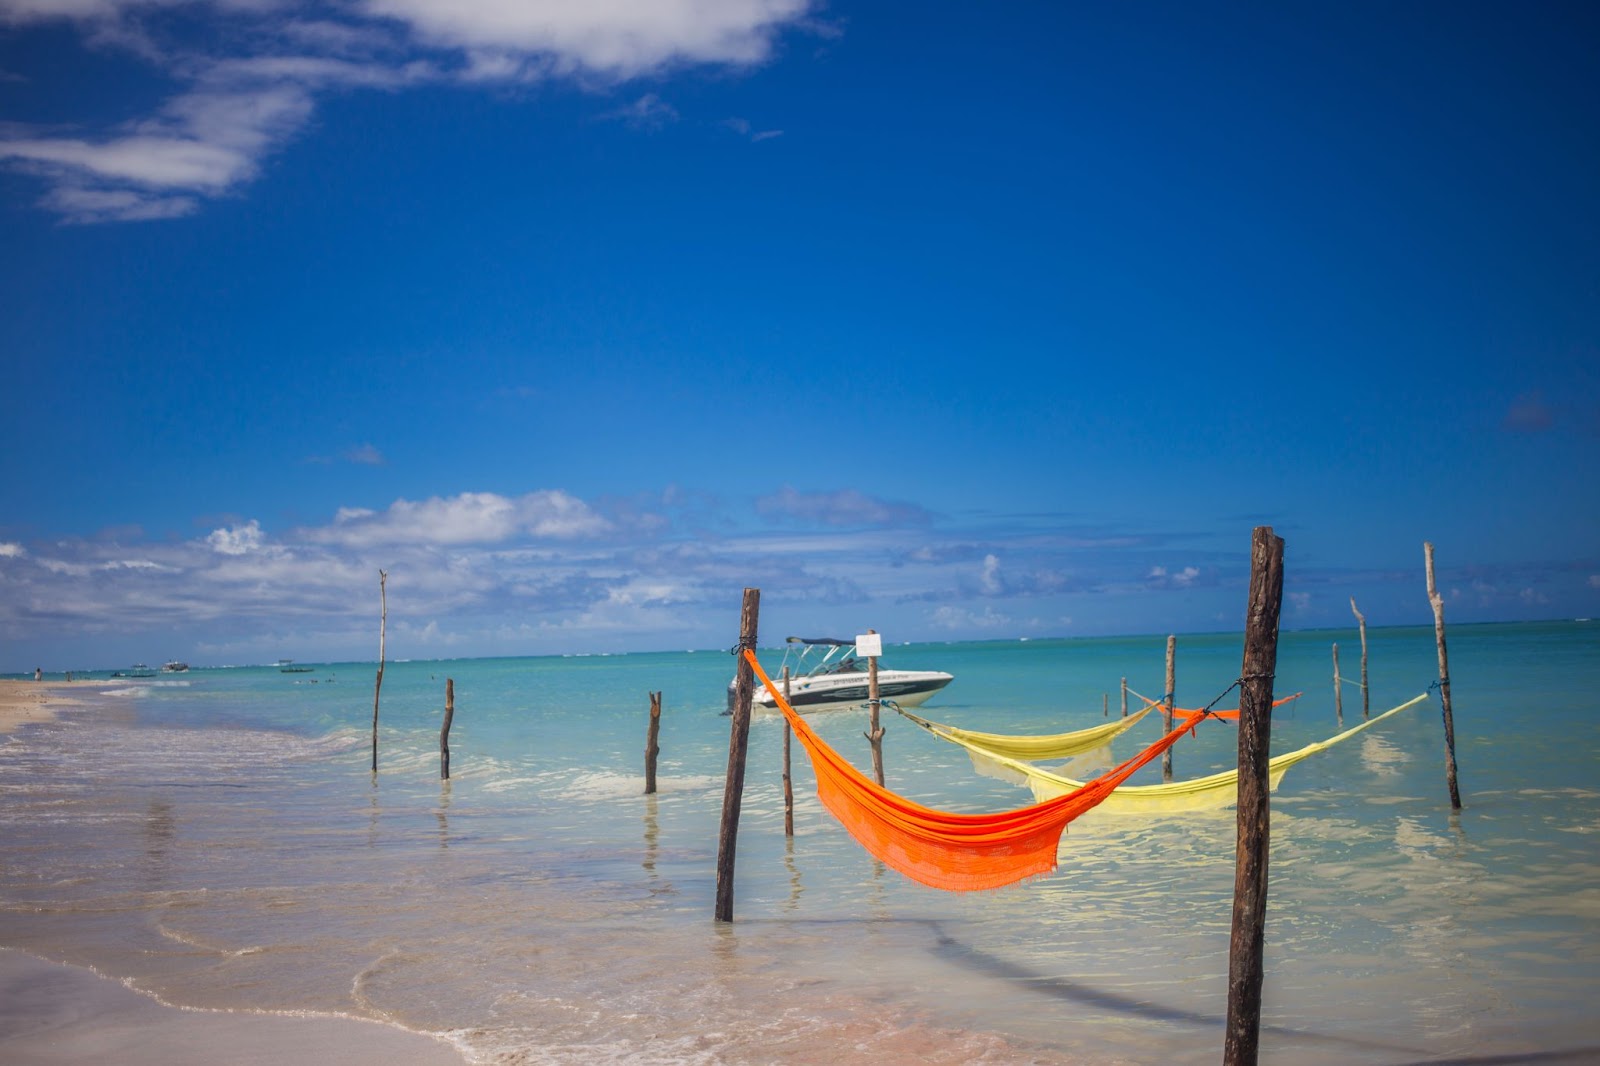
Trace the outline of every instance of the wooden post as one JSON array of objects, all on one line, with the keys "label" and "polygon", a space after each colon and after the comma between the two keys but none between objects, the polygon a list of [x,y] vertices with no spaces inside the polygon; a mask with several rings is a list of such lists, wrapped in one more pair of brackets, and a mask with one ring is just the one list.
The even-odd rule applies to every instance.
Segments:
[{"label": "wooden post", "polygon": [[1284,541],[1263,525],[1253,531],[1251,576],[1240,689],[1236,872],[1229,959],[1228,1007],[1223,1066],[1254,1066],[1258,1059],[1270,832],[1269,781],[1271,710],[1282,593]]},{"label": "wooden post", "polygon": [[754,588],[745,588],[743,594],[733,710],[723,812],[719,834],[715,902],[715,921],[733,921],[734,876],[737,832],[742,798],[754,682],[754,674],[743,654],[744,649],[756,649],[760,591]]},{"label": "wooden post", "polygon": [[[1175,654],[1176,636],[1170,634],[1167,640],[1166,659],[1166,683],[1163,711],[1163,726],[1164,732],[1170,733],[1173,727],[1173,709],[1175,705]],[[1171,782],[1173,778],[1173,769],[1171,747],[1163,754],[1162,769],[1164,782]]]},{"label": "wooden post", "polygon": [[1333,678],[1337,726],[1339,731],[1343,731],[1341,675],[1340,673],[1338,645],[1336,641],[1332,646]]},{"label": "wooden post", "polygon": [[[885,784],[882,748],[882,739],[886,731],[880,723],[880,705],[877,656],[868,656],[869,693],[869,730],[864,734],[869,740],[872,750],[872,762],[875,782],[881,787]],[[875,634],[876,630],[868,629],[868,634]]]},{"label": "wooden post", "polygon": [[1434,616],[1439,673],[1439,682],[1446,747],[1446,760],[1447,780],[1452,809],[1459,810],[1462,806],[1458,787],[1451,696],[1442,598],[1437,592],[1434,567],[1434,545],[1430,542],[1424,542],[1425,551],[1427,590]]},{"label": "wooden post", "polygon": [[[782,776],[785,816],[785,836],[792,838],[794,834],[793,817],[793,794],[791,770],[791,741],[792,729],[785,715],[783,729]],[[787,665],[783,667],[782,682],[785,701],[791,700],[790,669]]]},{"label": "wooden post", "polygon": [[1108,693],[1103,693],[1103,717],[1109,717],[1109,697]]},{"label": "wooden post", "polygon": [[448,738],[453,720],[454,707],[453,686],[453,679],[447,677],[446,690],[445,711],[440,736],[441,772],[441,779],[448,780],[450,776],[450,754]]},{"label": "wooden post", "polygon": [[380,657],[376,675],[372,732],[371,770],[376,773],[378,769],[378,737],[379,703],[385,664],[386,624],[386,571],[380,569],[380,595],[381,599],[380,636]]},{"label": "wooden post", "polygon": [[1128,715],[1128,690],[1126,677],[1121,677],[1121,716],[1125,719]]},{"label": "wooden post", "polygon": [[1360,682],[1362,694],[1362,710],[1363,720],[1368,720],[1370,711],[1368,680],[1368,650],[1366,626],[1366,619],[1357,607],[1353,595],[1350,600],[1352,610],[1358,621],[1361,645],[1361,655]]},{"label": "wooden post", "polygon": [[649,692],[650,709],[645,754],[645,795],[656,793],[657,759],[659,752],[658,738],[661,712],[661,692]]}]

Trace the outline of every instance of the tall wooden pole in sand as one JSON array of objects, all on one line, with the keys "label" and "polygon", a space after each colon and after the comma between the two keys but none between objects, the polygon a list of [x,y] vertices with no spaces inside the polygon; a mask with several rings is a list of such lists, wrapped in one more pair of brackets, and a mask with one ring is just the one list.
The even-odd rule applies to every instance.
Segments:
[{"label": "tall wooden pole in sand", "polygon": [[1462,806],[1458,787],[1450,684],[1442,598],[1437,591],[1434,567],[1434,545],[1430,542],[1424,542],[1427,590],[1434,614],[1441,700],[1446,746],[1447,781],[1452,809],[1460,810]]},{"label": "tall wooden pole in sand", "polygon": [[449,734],[453,722],[454,706],[453,679],[447,677],[445,709],[440,736],[441,779],[446,780],[450,779],[450,765]]},{"label": "tall wooden pole in sand", "polygon": [[[785,837],[794,837],[793,811],[794,807],[791,767],[791,743],[792,729],[785,716],[783,730],[782,767],[782,780],[785,816]],[[791,701],[791,683],[790,666],[784,665],[782,675],[782,684],[785,701]]]},{"label": "tall wooden pole in sand", "polygon": [[[1170,733],[1173,727],[1173,711],[1175,704],[1175,656],[1176,638],[1174,634],[1167,637],[1165,695],[1163,701],[1163,728],[1166,733]],[[1163,782],[1173,781],[1173,764],[1170,746],[1163,754],[1162,765]]]},{"label": "tall wooden pole in sand", "polygon": [[1357,607],[1353,595],[1350,600],[1351,610],[1358,621],[1362,653],[1361,654],[1360,681],[1362,696],[1362,712],[1363,720],[1367,720],[1369,716],[1368,661],[1368,650],[1366,624],[1366,619]]},{"label": "tall wooden pole in sand", "polygon": [[1269,779],[1271,711],[1282,592],[1283,539],[1274,536],[1271,527],[1256,527],[1252,541],[1252,569],[1240,687],[1236,868],[1229,961],[1228,1007],[1223,1066],[1254,1066],[1258,1059],[1270,834]]},{"label": "tall wooden pole in sand", "polygon": [[662,692],[649,692],[650,707],[645,754],[645,794],[650,795],[656,793],[657,761],[659,750],[658,740],[661,712]]},{"label": "tall wooden pole in sand", "polygon": [[1338,645],[1336,641],[1332,646],[1333,682],[1335,701],[1337,729],[1343,732],[1342,699],[1341,678],[1339,660]]},{"label": "tall wooden pole in sand", "polygon": [[[882,740],[886,729],[880,724],[880,702],[878,672],[878,655],[868,654],[868,664],[869,728],[865,735],[871,745],[874,780],[879,786],[883,786],[885,782],[882,747]],[[876,631],[868,628],[867,633],[870,637],[876,635]]]},{"label": "tall wooden pole in sand", "polygon": [[715,903],[715,921],[733,921],[734,877],[737,833],[742,799],[754,683],[754,673],[743,655],[744,649],[756,649],[760,591],[754,588],[745,588],[743,594],[733,710],[723,812],[719,835]]},{"label": "tall wooden pole in sand", "polygon": [[380,569],[380,595],[381,599],[380,634],[380,657],[377,669],[375,686],[372,732],[371,769],[375,774],[378,769],[378,737],[379,703],[385,663],[386,627],[386,571]]}]

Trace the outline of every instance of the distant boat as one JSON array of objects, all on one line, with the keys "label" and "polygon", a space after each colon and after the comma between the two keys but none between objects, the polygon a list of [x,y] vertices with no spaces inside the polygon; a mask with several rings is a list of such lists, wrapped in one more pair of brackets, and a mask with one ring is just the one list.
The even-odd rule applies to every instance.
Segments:
[{"label": "distant boat", "polygon": [[293,666],[293,659],[279,659],[278,664],[281,673],[302,673],[315,672],[315,667]]},{"label": "distant boat", "polygon": [[111,674],[112,678],[147,678],[156,676],[157,671],[141,663],[135,665],[126,671],[116,671]]},{"label": "distant boat", "polygon": [[[783,668],[788,668],[791,676],[791,704],[798,713],[855,707],[867,703],[869,694],[868,666],[857,657],[854,641],[829,638],[787,637]],[[952,681],[952,674],[938,671],[917,671],[879,668],[879,699],[891,700],[903,706],[918,706]],[[758,710],[777,710],[771,694],[759,687],[752,693],[752,708]],[[736,681],[730,681],[728,688],[728,712],[733,712]]]},{"label": "distant boat", "polygon": [[187,663],[176,661],[168,661],[162,668],[162,672],[175,673],[186,672],[190,669]]}]

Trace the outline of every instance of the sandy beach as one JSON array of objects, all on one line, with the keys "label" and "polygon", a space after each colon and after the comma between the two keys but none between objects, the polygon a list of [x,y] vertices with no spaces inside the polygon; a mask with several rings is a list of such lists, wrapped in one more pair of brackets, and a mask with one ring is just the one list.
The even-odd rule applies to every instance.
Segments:
[{"label": "sandy beach", "polygon": [[[88,969],[55,963],[15,950],[0,948],[0,1060],[20,1066],[116,1061],[134,1066],[211,1066],[215,1064],[265,1064],[295,1060],[361,1066],[401,1062],[423,1066],[450,1066],[463,1062],[461,1054],[445,1041],[384,1024],[348,1017],[176,1009]],[[62,712],[86,707],[120,682],[43,682],[0,680],[0,735],[9,735],[24,725],[57,719]]]},{"label": "sandy beach", "polygon": [[9,734],[23,724],[51,720],[63,709],[84,706],[84,697],[98,695],[115,686],[112,682],[97,681],[53,682],[40,682],[0,679],[0,734]]},{"label": "sandy beach", "polygon": [[401,1062],[423,1066],[458,1066],[464,1060],[452,1046],[440,1040],[379,1023],[331,1016],[289,1016],[233,1011],[188,1010],[168,1007],[87,969],[56,964],[14,950],[0,949],[0,1059],[15,1066],[39,1066],[114,1061],[132,1066],[209,1066],[223,1063],[247,1066],[295,1061],[364,1066]]}]

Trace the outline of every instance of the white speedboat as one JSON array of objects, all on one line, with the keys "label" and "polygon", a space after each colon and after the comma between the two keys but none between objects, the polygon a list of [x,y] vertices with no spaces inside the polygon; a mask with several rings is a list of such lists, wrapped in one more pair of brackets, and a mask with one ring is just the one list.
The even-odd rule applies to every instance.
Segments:
[{"label": "white speedboat", "polygon": [[[799,713],[855,707],[866,704],[869,699],[869,669],[866,660],[857,654],[854,641],[829,638],[787,637],[784,661],[779,670],[769,672],[775,683],[782,689],[781,669],[789,668],[790,704]],[[953,680],[953,676],[946,672],[888,669],[880,663],[877,673],[879,697],[907,707],[918,706]],[[758,683],[753,694],[752,711],[777,711],[776,705],[771,695]],[[733,710],[735,682],[729,681],[728,709]]]}]

